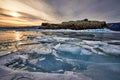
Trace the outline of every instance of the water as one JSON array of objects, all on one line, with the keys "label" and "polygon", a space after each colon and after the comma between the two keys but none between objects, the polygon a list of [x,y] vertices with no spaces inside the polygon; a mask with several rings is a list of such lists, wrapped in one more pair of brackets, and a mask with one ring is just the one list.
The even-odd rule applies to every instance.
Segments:
[{"label": "water", "polygon": [[[119,33],[111,32],[103,32],[99,33],[93,32],[94,33],[84,32],[55,32],[47,31],[41,30],[43,31],[0,31],[0,55],[11,54],[6,56],[0,57],[0,64],[1,64],[13,70],[22,71],[37,72],[52,73],[63,74],[67,71],[75,72],[77,73],[81,73],[87,77],[89,77],[93,80],[111,80],[115,79],[116,80],[120,80],[120,76],[119,78],[120,72],[120,44],[119,46],[120,40]],[[13,52],[12,53],[12,54],[9,53]]]}]

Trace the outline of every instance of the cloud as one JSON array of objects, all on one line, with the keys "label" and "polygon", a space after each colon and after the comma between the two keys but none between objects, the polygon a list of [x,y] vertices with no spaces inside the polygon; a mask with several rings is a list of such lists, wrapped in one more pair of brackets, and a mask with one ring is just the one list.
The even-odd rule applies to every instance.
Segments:
[{"label": "cloud", "polygon": [[86,18],[93,19],[102,20],[106,20],[107,22],[118,21],[119,21],[120,17],[120,10],[119,8],[120,0],[108,0],[110,1],[106,0],[43,0],[47,3],[52,6],[52,7],[57,15],[58,18],[59,16],[59,19],[64,20],[73,20]]},{"label": "cloud", "polygon": [[[82,19],[86,18],[96,20],[103,20],[109,22],[118,22],[120,18],[120,10],[119,8],[120,0],[86,0],[1,0],[0,3],[0,21],[6,23],[8,23],[4,21],[8,21],[9,23],[13,21],[14,22],[15,20],[17,25],[17,23],[21,23],[25,21],[27,25],[32,25],[30,24],[37,25],[38,25],[43,22],[59,22],[73,20]],[[12,11],[14,11],[21,14],[22,16],[18,17],[20,18],[15,18],[8,13]]]},{"label": "cloud", "polygon": [[[12,11],[19,13],[23,16],[19,17],[21,20],[21,21],[24,20],[22,21],[27,20],[29,22],[33,23],[33,25],[39,25],[43,22],[57,22],[57,20],[55,19],[53,14],[51,13],[53,12],[51,8],[51,10],[49,9],[50,7],[41,0],[35,0],[37,1],[31,0],[28,1],[24,0],[16,0],[12,1],[8,0],[3,0],[1,1],[0,2],[0,9],[2,9],[2,11],[0,11],[0,13],[2,17],[3,20],[3,15],[4,16],[5,16],[4,18],[9,19],[9,20],[5,20],[9,22],[10,19],[10,23],[12,19],[13,21],[14,19],[15,18],[9,15],[11,14],[8,14]],[[8,15],[10,17],[8,18],[7,17]],[[9,18],[11,17],[11,19]],[[4,19],[3,21],[5,21]]]}]

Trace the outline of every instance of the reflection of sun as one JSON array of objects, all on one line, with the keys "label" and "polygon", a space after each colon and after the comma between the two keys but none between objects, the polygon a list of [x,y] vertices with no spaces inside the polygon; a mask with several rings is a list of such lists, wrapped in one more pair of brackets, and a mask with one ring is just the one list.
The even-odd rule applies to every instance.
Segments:
[{"label": "reflection of sun", "polygon": [[18,17],[21,16],[19,13],[15,12],[10,12],[9,14],[14,17]]},{"label": "reflection of sun", "polygon": [[21,36],[22,36],[20,32],[15,32],[15,38],[17,42],[18,45],[21,44],[23,43],[19,40],[21,40]]},{"label": "reflection of sun", "polygon": [[20,40],[21,34],[19,32],[15,32],[15,36],[17,41]]}]

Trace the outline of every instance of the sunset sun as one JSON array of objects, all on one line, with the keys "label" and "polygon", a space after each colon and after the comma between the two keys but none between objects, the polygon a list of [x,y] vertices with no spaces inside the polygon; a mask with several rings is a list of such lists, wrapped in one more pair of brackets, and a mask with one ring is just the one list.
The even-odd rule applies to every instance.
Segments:
[{"label": "sunset sun", "polygon": [[10,12],[10,15],[14,17],[17,17],[22,16],[17,12]]}]

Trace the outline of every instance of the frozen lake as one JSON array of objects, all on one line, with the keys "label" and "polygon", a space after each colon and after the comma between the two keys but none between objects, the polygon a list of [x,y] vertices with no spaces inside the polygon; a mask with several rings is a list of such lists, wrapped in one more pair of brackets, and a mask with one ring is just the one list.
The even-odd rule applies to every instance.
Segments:
[{"label": "frozen lake", "polygon": [[[4,77],[0,77],[0,80],[12,80],[13,76],[19,73],[25,74],[26,76],[33,75],[32,77],[28,77],[31,79],[34,77],[35,80],[41,79],[39,80],[48,80],[50,76],[50,80],[102,80],[120,80],[120,33],[118,32],[105,31],[103,30],[98,32],[92,31],[94,32],[88,31],[72,31],[66,30],[68,31],[60,30],[62,31],[44,30],[38,30],[34,31],[0,31],[0,56],[1,54],[0,61],[0,73],[4,73],[0,75]],[[9,77],[12,79],[8,79],[5,77]],[[37,78],[36,78],[36,75],[40,75]],[[11,76],[10,76],[12,71],[12,76]],[[56,78],[59,76],[61,78]],[[30,80],[28,78],[26,80]],[[67,77],[69,76],[70,78]]]}]

